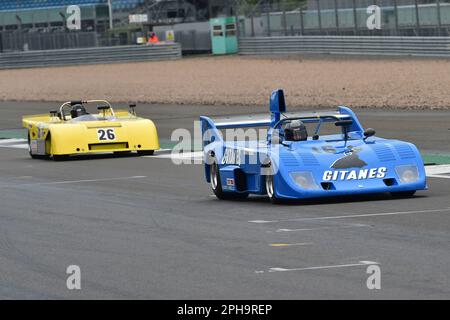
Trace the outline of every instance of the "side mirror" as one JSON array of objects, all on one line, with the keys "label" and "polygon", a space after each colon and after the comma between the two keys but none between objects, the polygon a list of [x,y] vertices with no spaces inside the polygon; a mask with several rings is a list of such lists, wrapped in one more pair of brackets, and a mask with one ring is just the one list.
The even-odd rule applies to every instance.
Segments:
[{"label": "side mirror", "polygon": [[370,137],[375,135],[376,131],[373,129],[371,128],[369,128],[365,130],[363,134],[364,134],[364,139],[362,140],[365,140]]}]

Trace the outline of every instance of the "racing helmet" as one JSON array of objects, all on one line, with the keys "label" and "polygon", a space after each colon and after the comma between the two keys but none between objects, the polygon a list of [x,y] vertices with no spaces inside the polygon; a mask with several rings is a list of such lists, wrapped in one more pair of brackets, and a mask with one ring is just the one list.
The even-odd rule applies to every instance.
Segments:
[{"label": "racing helmet", "polygon": [[306,127],[302,121],[298,120],[293,120],[286,124],[286,125],[284,129],[285,140],[290,141],[306,141],[308,136],[307,130]]},{"label": "racing helmet", "polygon": [[89,114],[88,113],[83,105],[76,105],[72,107],[71,111],[71,115],[72,119],[85,115]]}]

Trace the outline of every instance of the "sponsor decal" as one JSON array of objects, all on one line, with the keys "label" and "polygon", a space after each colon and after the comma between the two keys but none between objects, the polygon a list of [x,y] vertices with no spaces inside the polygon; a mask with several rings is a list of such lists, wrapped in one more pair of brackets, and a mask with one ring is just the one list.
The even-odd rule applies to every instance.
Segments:
[{"label": "sponsor decal", "polygon": [[[323,181],[342,181],[357,180],[376,179],[381,179],[385,177],[387,172],[387,167],[378,167],[376,168],[365,169],[341,170],[329,170],[324,172],[322,177]],[[368,165],[366,162],[359,158],[359,152],[363,149],[350,146],[345,152],[344,156],[334,161],[330,168],[335,169],[343,169],[362,168]],[[361,184],[359,187],[363,187]]]},{"label": "sponsor decal", "polygon": [[235,180],[232,178],[227,178],[226,181],[227,186],[234,186],[235,184]]},{"label": "sponsor decal", "polygon": [[346,170],[328,171],[324,171],[322,179],[324,181],[340,181],[373,179],[377,178],[381,179],[385,177],[387,172],[387,167],[380,167],[378,168],[365,169],[355,170]]},{"label": "sponsor decal", "polygon": [[230,148],[226,148],[222,160],[222,164],[233,164],[240,165],[241,163],[241,150],[232,149]]},{"label": "sponsor decal", "polygon": [[358,153],[362,150],[359,148],[352,148],[350,145],[349,148],[345,153],[345,156],[341,158],[336,160],[331,166],[331,168],[336,169],[358,168],[361,168],[367,165],[367,163],[361,159],[359,158]]}]

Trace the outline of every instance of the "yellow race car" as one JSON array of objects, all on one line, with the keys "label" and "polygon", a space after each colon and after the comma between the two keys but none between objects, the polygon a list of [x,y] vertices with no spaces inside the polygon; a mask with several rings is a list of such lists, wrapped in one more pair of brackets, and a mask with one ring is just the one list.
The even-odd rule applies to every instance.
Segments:
[{"label": "yellow race car", "polygon": [[[56,160],[65,160],[71,155],[76,155],[111,152],[116,153],[127,153],[135,151],[141,155],[151,155],[160,148],[156,126],[151,120],[138,117],[135,111],[135,104],[130,104],[129,110],[120,110],[114,111],[110,103],[105,100],[91,100],[87,101],[72,101],[63,103],[59,109],[46,114],[27,116],[23,116],[23,125],[28,131],[29,154],[33,158],[45,158],[50,157]],[[89,113],[85,107],[96,104],[98,113]]]}]

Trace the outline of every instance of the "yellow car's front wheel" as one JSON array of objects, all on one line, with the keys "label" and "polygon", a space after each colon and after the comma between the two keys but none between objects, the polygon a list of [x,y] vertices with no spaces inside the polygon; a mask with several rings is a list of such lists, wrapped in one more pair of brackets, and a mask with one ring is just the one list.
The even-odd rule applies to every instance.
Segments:
[{"label": "yellow car's front wheel", "polygon": [[55,161],[64,161],[69,159],[69,155],[53,155],[52,158]]},{"label": "yellow car's front wheel", "polygon": [[140,151],[137,151],[138,155],[144,156],[148,155],[152,155],[154,154],[154,150],[144,150]]}]

